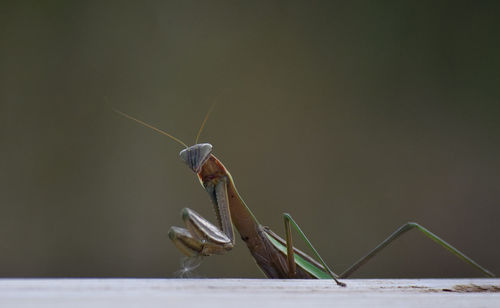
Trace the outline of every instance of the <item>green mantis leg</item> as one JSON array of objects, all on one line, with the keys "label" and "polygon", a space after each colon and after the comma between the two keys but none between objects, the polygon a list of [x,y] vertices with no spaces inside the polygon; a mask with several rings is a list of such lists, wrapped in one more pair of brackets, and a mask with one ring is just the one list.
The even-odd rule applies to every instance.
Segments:
[{"label": "green mantis leg", "polygon": [[340,285],[346,285],[336,279],[339,278],[346,278],[376,255],[380,251],[403,234],[410,230],[415,228],[434,241],[454,254],[461,259],[470,264],[482,272],[485,276],[492,277],[496,277],[493,273],[484,268],[438,236],[419,224],[414,222],[409,222],[403,225],[366,255],[357,261],[340,275],[336,275],[328,266],[308,239],[304,233],[290,215],[291,214],[284,213],[284,218],[286,237],[287,260],[291,278],[293,278],[296,267],[296,263],[293,257],[294,255],[293,251],[294,251],[291,233],[291,226],[293,226],[301,237],[311,250],[320,262],[324,271]]},{"label": "green mantis leg", "polygon": [[482,272],[486,276],[495,277],[495,275],[471,259],[451,245],[427,229],[417,223],[413,222],[408,222],[399,228],[392,234],[376,247],[366,255],[360,259],[351,266],[341,274],[340,273],[339,278],[345,278],[349,276],[373,257],[380,251],[400,236],[410,230],[414,228],[420,231],[425,235],[460,258],[461,259],[470,264]]},{"label": "green mantis leg", "polygon": [[337,275],[330,269],[326,263],[313,246],[299,226],[293,219],[290,214],[284,213],[283,215],[285,227],[286,237],[287,255],[287,259],[290,272],[290,275],[294,275],[296,267],[294,256],[294,251],[291,232],[291,226],[293,226],[297,232],[308,246],[316,257],[319,259],[325,270],[331,277],[339,286],[346,286],[346,284],[337,280]]}]

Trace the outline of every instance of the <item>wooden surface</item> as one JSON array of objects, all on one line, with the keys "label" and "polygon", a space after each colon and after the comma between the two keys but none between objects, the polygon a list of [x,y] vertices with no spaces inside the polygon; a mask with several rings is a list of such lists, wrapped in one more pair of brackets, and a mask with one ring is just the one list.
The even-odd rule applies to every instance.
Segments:
[{"label": "wooden surface", "polygon": [[233,308],[254,307],[335,307],[494,307],[500,307],[500,279],[466,279],[374,280],[357,279],[345,280],[347,287],[342,288],[327,280],[284,280],[250,279],[0,279],[0,307],[160,307],[229,307]]}]

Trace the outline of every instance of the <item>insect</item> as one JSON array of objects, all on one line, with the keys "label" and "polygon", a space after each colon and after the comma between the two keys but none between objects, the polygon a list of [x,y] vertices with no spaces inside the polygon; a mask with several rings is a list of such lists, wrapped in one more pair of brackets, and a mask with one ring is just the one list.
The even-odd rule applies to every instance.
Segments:
[{"label": "insect", "polygon": [[[427,229],[415,222],[409,222],[403,225],[367,254],[356,262],[341,274],[335,274],[322,258],[290,214],[284,213],[283,217],[286,237],[283,239],[267,227],[262,225],[247,206],[237,191],[233,178],[225,166],[212,154],[213,148],[210,143],[198,143],[200,135],[211,111],[213,105],[202,122],[194,146],[187,146],[184,142],[168,133],[115,109],[115,111],[121,115],[171,138],[185,147],[180,153],[180,158],[198,177],[203,188],[207,191],[215,209],[218,224],[214,225],[192,209],[184,208],[181,215],[186,228],[172,226],[169,231],[169,237],[180,251],[188,256],[207,256],[226,253],[235,246],[235,226],[259,267],[268,278],[301,278],[333,279],[339,286],[346,286],[339,279],[348,277],[390,243],[409,230],[416,229],[480,271],[486,276],[494,277],[494,274],[487,270],[445,241]],[[317,260],[293,246],[292,235],[292,227],[312,251]]]}]

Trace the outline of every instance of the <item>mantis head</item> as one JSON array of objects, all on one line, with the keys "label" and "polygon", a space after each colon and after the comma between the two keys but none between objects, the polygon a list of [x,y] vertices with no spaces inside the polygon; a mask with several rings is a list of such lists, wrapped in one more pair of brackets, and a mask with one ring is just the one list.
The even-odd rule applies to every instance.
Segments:
[{"label": "mantis head", "polygon": [[187,164],[189,168],[193,170],[196,173],[198,173],[205,162],[207,161],[211,154],[213,147],[210,143],[202,143],[200,144],[196,144],[185,149],[181,151],[179,155],[182,161]]},{"label": "mantis head", "polygon": [[180,152],[179,155],[182,161],[188,165],[195,173],[198,173],[205,162],[207,161],[211,154],[213,147],[210,143],[198,143],[199,138],[207,120],[209,116],[215,105],[214,103],[207,113],[203,121],[196,137],[195,144],[189,147],[181,140],[162,130],[122,112],[118,110],[114,109],[115,112],[127,118],[145,126],[154,130],[170,138],[186,148]]}]

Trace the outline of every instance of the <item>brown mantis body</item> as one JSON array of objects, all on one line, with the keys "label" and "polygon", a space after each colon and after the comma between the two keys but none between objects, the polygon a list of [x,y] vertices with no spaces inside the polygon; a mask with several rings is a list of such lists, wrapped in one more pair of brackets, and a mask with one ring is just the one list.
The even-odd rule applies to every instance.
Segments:
[{"label": "brown mantis body", "polygon": [[[241,238],[246,244],[257,264],[268,277],[273,278],[316,278],[300,267],[294,271],[289,270],[287,256],[277,249],[268,237],[271,236],[283,241],[268,229],[260,224],[242,200],[237,191],[231,176],[225,167],[214,155],[210,154],[208,158],[197,173],[201,183],[209,193],[215,207],[220,228],[213,228],[208,221],[190,209],[183,209],[182,217],[188,229],[172,227],[169,232],[169,236],[180,250],[190,257],[198,254],[205,255],[224,253],[232,248],[235,242],[232,222],[240,234]],[[194,145],[192,151],[199,151]],[[225,241],[218,241],[221,237]],[[205,143],[203,146],[209,147]]]}]

